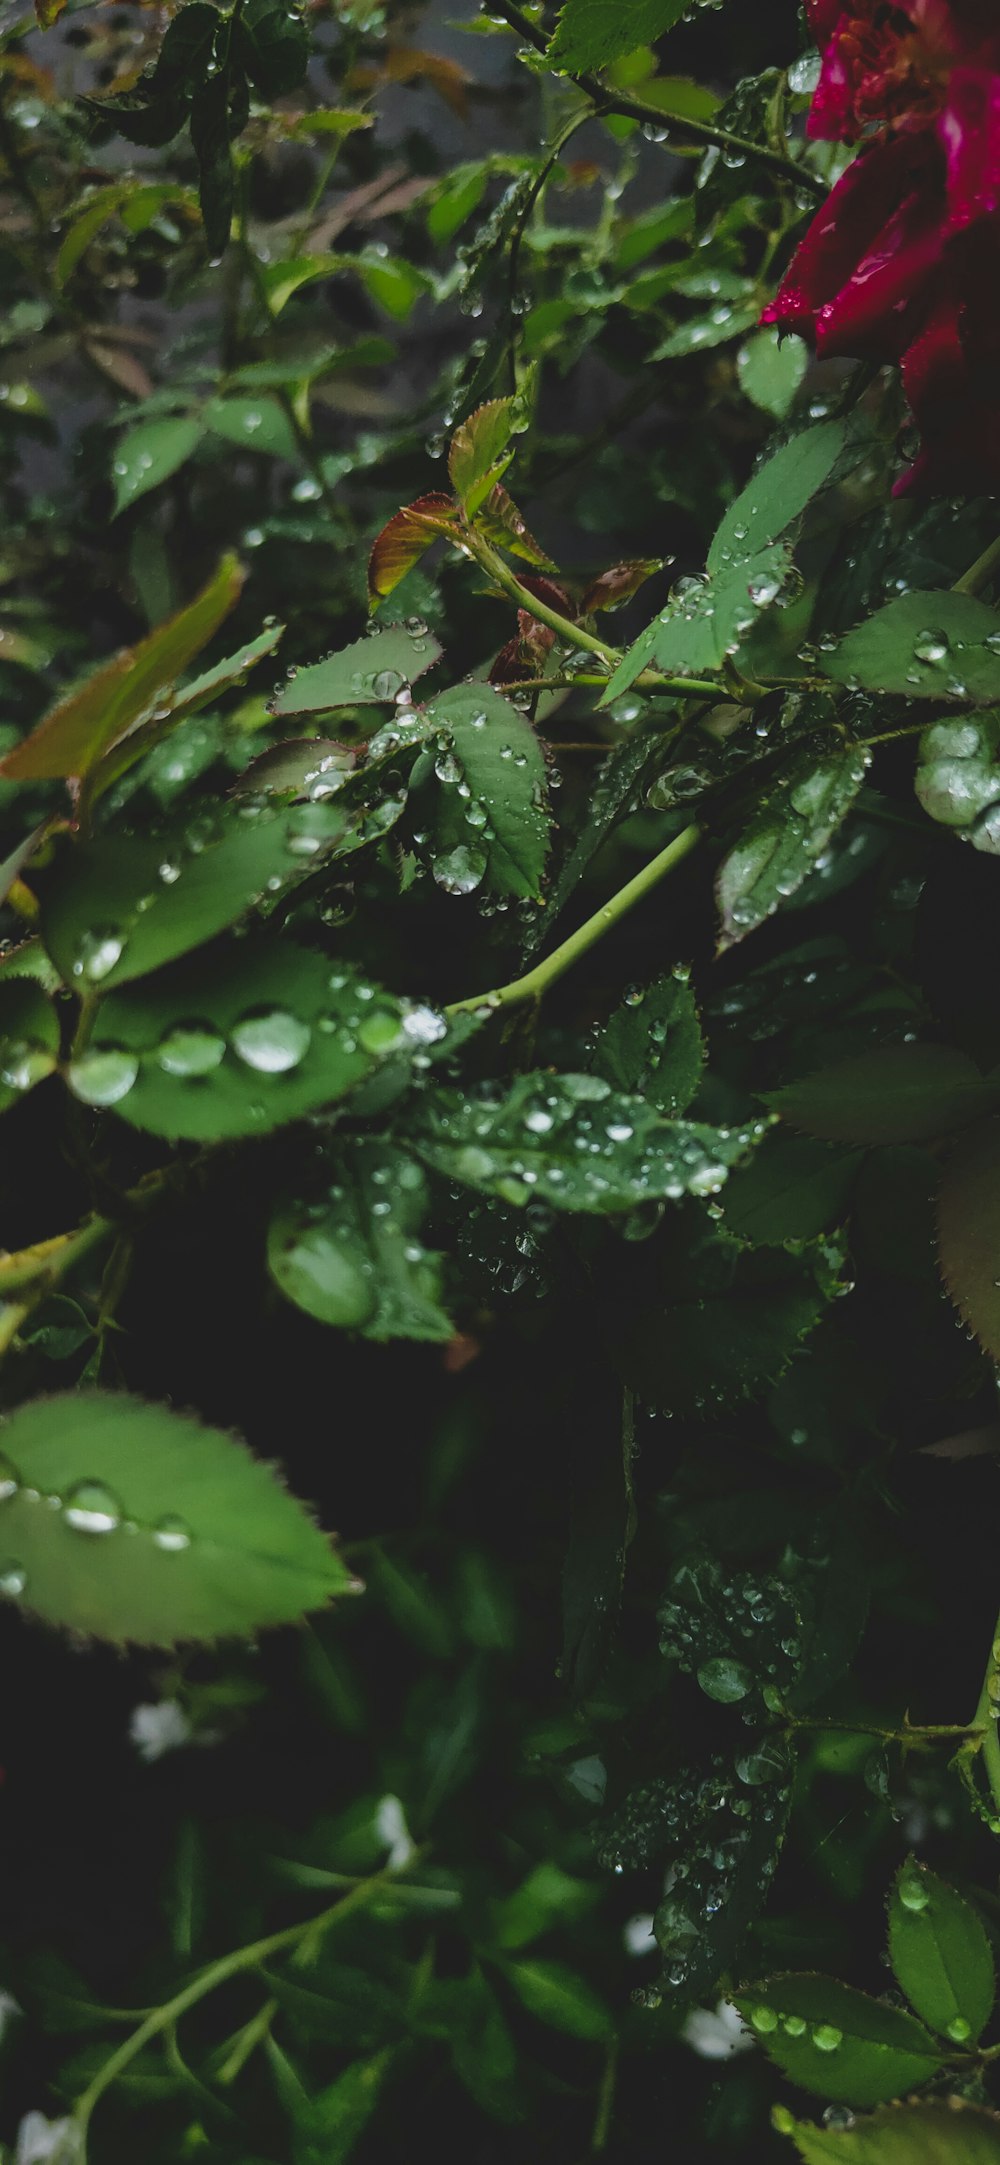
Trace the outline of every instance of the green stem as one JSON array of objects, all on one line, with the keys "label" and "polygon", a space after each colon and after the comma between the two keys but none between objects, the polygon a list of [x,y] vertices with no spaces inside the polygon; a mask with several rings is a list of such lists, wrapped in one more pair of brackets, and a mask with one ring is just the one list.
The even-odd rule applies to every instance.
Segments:
[{"label": "green stem", "polygon": [[702,834],[696,825],[689,825],[566,940],[525,975],[491,991],[455,1002],[443,1010],[447,1016],[493,1010],[539,1000],[548,988],[609,931],[697,846]]},{"label": "green stem", "polygon": [[[494,582],[516,605],[552,630],[561,641],[571,647],[593,653],[612,671],[622,658],[621,650],[597,638],[553,608],[525,587],[482,536],[473,531],[470,540],[476,559]],[[707,698],[717,702],[725,690],[720,681],[690,677],[671,678],[652,670],[644,670],[634,679],[634,685],[654,689],[661,693]],[[540,692],[545,693],[551,679],[531,680]],[[569,682],[590,682],[590,678],[570,678]]]},{"label": "green stem", "polygon": [[71,2115],[84,2136],[91,2116],[100,2098],[154,2038],[172,2027],[188,2010],[238,1974],[256,1968],[275,1955],[290,1950],[312,1934],[320,1933],[364,1906],[379,1889],[396,1875],[389,1869],[368,1878],[317,1917],[279,1931],[237,1949],[211,1964],[170,2000],[153,2010],[102,2066],[76,2104]]},{"label": "green stem", "polygon": [[957,1738],[981,1742],[985,1733],[982,1723],[977,1719],[971,1724],[907,1725],[901,1728],[887,1728],[877,1724],[864,1722],[815,1720],[790,1717],[783,1723],[789,1733],[831,1733],[876,1737],[886,1743],[918,1743]]},{"label": "green stem", "polygon": [[1000,537],[997,537],[982,553],[962,576],[953,585],[952,591],[972,595],[977,594],[987,582],[992,574],[1000,565]]},{"label": "green stem", "polygon": [[989,1658],[971,1728],[980,1731],[982,1760],[992,1796],[995,1811],[1000,1813],[1000,1722],[997,1717],[1000,1697],[995,1696],[1000,1688],[1000,1661],[997,1650],[1000,1646],[1000,1618],[998,1618],[991,1644]]},{"label": "green stem", "polygon": [[[694,141],[727,150],[782,174],[823,200],[828,193],[826,185],[806,167],[780,153],[716,127],[624,95],[606,85],[599,76],[589,71],[572,74],[570,78],[596,106],[598,117],[607,111],[670,132],[682,133]],[[544,56],[548,54],[549,38],[512,0],[488,0],[488,13],[502,15],[512,29]]]}]

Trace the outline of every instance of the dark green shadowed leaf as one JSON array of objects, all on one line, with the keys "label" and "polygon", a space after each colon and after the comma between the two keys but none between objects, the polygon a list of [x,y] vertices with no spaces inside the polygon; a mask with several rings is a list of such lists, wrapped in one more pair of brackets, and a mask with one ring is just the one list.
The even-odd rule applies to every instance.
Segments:
[{"label": "dark green shadowed leaf", "polygon": [[168,1409],[122,1394],[90,1392],[32,1401],[4,1424],[3,1593],[46,1621],[111,1641],[165,1646],[187,1639],[214,1639],[292,1620],[352,1587],[351,1576],[327,1540],[271,1471],[233,1438]]},{"label": "dark green shadowed leaf", "polygon": [[264,1133],[339,1100],[373,1075],[387,1057],[397,1062],[407,1043],[401,1004],[357,972],[289,942],[265,939],[203,954],[139,984],[112,993],[102,1001],[86,1051],[71,1064],[68,1075],[76,1096],[154,1134],[203,1142]]},{"label": "dark green shadowed leaf", "polygon": [[309,30],[302,16],[283,0],[245,0],[235,22],[237,49],[247,73],[257,90],[269,101],[293,90],[304,80],[308,64],[310,45]]},{"label": "dark green shadowed leaf", "polygon": [[843,1223],[848,1214],[855,1178],[863,1159],[860,1151],[837,1151],[821,1141],[779,1130],[768,1135],[745,1167],[738,1169],[727,1186],[724,1205],[726,1227],[753,1246],[779,1245],[789,1240],[811,1240]]},{"label": "dark green shadowed leaf", "polygon": [[566,1966],[552,1961],[533,1960],[506,1964],[504,1974],[510,1987],[525,2009],[540,2022],[577,2038],[596,2041],[606,2038],[612,2030],[611,2014],[605,2003],[588,1983]]},{"label": "dark green shadowed leaf", "polygon": [[190,121],[191,143],[197,160],[199,193],[206,245],[210,257],[219,258],[229,243],[234,201],[234,176],[230,132],[230,70],[224,65],[214,80],[206,81],[192,99]]},{"label": "dark green shadowed leaf", "polygon": [[[330,1154],[323,1168],[329,1179],[321,1201],[280,1205],[268,1233],[269,1270],[287,1297],[319,1321],[358,1331],[377,1342],[400,1337],[446,1343],[455,1329],[441,1305],[440,1257],[422,1244],[421,1233],[428,1210],[428,1182],[420,1163],[395,1144],[359,1139]],[[397,1018],[387,1016],[385,1026],[390,1049],[399,1044],[403,1036]]]},{"label": "dark green shadowed leaf", "polygon": [[1000,1360],[1000,1121],[992,1119],[975,1128],[958,1142],[945,1164],[938,1200],[938,1258],[943,1281],[961,1316],[991,1356]]},{"label": "dark green shadowed leaf", "polygon": [[393,704],[400,693],[440,659],[442,648],[422,624],[418,630],[402,625],[387,625],[318,663],[294,669],[274,699],[271,710],[277,717],[361,704]]},{"label": "dark green shadowed leaf", "polygon": [[730,947],[776,912],[811,873],[855,801],[867,770],[863,751],[843,745],[821,757],[807,750],[760,804],[749,823],[722,861],[715,884],[721,919],[720,951]]},{"label": "dark green shadowed leaf", "polygon": [[797,2085],[827,2099],[858,2107],[877,2104],[929,2081],[942,2063],[942,2052],[928,2030],[910,2014],[873,1999],[834,1979],[815,1974],[785,1974],[742,1988],[734,2002],[770,2059]]},{"label": "dark green shadowed leaf", "polygon": [[356,2061],[304,2105],[302,2121],[298,2127],[295,2153],[296,2165],[344,2165],[353,2156],[382,2097],[394,2055],[392,2049],[385,2049],[367,2058]]},{"label": "dark green shadowed leaf", "polygon": [[191,416],[175,416],[141,423],[120,438],[116,445],[112,468],[115,490],[115,516],[179,470],[194,450],[202,433],[200,420]]},{"label": "dark green shadowed leaf", "polygon": [[935,2030],[956,2045],[975,2044],[990,2017],[995,1999],[995,1967],[988,1937],[975,1911],[954,1889],[922,1863],[910,1857],[899,1870],[889,1902],[889,1951],[895,1976],[917,2014]]},{"label": "dark green shadowed leaf", "polygon": [[843,1061],[826,1070],[767,1094],[767,1103],[791,1125],[822,1139],[866,1144],[915,1142],[938,1137],[977,1121],[997,1102],[1000,1083],[983,1076],[968,1056],[951,1047],[931,1043],[884,1046]]},{"label": "dark green shadowed leaf", "polygon": [[911,592],[900,595],[842,638],[832,652],[820,651],[819,665],[825,675],[851,687],[894,693],[913,700],[952,698],[980,705],[992,705],[1000,696],[1000,617],[987,605],[966,594],[951,592]]},{"label": "dark green shadowed leaf", "polygon": [[593,1058],[594,1071],[616,1089],[637,1094],[671,1118],[683,1112],[696,1093],[705,1057],[697,1007],[686,971],[679,969],[644,988],[635,988],[608,1021],[597,1042]]},{"label": "dark green shadowed leaf", "polygon": [[775,2114],[775,2126],[792,2138],[805,2165],[1000,2165],[1000,2116],[981,2110],[956,2097],[892,2106],[865,2119],[852,2116],[846,2126],[821,2127],[797,2121],[782,2107]]}]

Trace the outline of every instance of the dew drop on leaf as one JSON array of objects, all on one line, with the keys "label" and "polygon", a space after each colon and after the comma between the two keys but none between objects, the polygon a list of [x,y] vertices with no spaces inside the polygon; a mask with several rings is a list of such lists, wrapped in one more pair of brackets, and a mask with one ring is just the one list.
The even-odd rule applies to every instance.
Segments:
[{"label": "dew drop on leaf", "polygon": [[244,1064],[257,1072],[272,1075],[284,1073],[299,1065],[309,1047],[311,1036],[310,1025],[285,1010],[268,1007],[249,1011],[233,1027],[230,1041],[234,1051]]},{"label": "dew drop on leaf", "polygon": [[139,1067],[138,1057],[122,1048],[94,1048],[70,1063],[66,1076],[73,1093],[81,1102],[100,1109],[111,1107],[125,1098],[135,1083]]},{"label": "dew drop on leaf", "polygon": [[63,1517],[66,1524],[75,1531],[93,1535],[105,1535],[115,1532],[121,1526],[123,1513],[121,1504],[111,1489],[102,1482],[90,1478],[75,1483],[64,1498]]}]

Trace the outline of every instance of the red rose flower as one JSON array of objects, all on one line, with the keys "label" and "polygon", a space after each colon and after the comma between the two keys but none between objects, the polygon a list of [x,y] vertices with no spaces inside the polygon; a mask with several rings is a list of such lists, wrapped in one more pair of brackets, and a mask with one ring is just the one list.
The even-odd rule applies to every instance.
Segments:
[{"label": "red rose flower", "polygon": [[763,322],[813,336],[818,353],[903,361],[904,383],[925,438],[925,453],[901,486],[962,487],[969,460],[959,454],[959,422],[944,411],[957,395],[984,425],[975,466],[978,487],[1000,475],[1000,383],[988,391],[997,356],[992,306],[980,285],[987,266],[994,294],[1000,230],[1000,20],[996,0],[835,0],[806,0],[810,23],[824,56],[809,119],[810,135],[862,145],[810,227]]}]

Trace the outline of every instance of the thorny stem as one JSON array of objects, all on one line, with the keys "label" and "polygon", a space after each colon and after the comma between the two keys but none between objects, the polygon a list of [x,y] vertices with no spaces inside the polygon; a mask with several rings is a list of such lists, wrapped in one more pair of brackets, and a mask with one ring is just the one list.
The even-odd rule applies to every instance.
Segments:
[{"label": "thorny stem", "polygon": [[169,2001],[152,2010],[146,2018],[104,2063],[73,2108],[72,2118],[84,2138],[91,2115],[102,2096],[153,2038],[173,2028],[182,2015],[229,1980],[310,1939],[365,1906],[380,1889],[419,1860],[420,1852],[403,1868],[387,1868],[366,1879],[317,1916],[285,1928],[235,1950],[205,1968]]},{"label": "thorny stem", "polygon": [[997,1710],[1000,1705],[1000,1618],[998,1618],[991,1643],[989,1657],[971,1729],[979,1732],[983,1767],[989,1784],[995,1810],[1000,1814],[1000,1722],[997,1717]]},{"label": "thorny stem", "polygon": [[961,1724],[905,1725],[899,1728],[860,1721],[833,1721],[787,1716],[782,1724],[789,1733],[830,1733],[876,1737],[883,1742],[911,1744],[958,1738],[980,1743],[985,1733],[983,1725],[977,1718],[971,1725]]},{"label": "thorny stem", "polygon": [[453,1003],[444,1009],[446,1015],[495,1010],[541,999],[548,987],[592,947],[666,876],[693,851],[701,838],[701,830],[694,824],[687,827],[566,940],[523,976],[493,990]]},{"label": "thorny stem", "polygon": [[[735,135],[730,132],[622,94],[605,84],[597,74],[587,71],[569,77],[597,107],[597,117],[608,112],[665,130],[682,133],[692,140],[739,154],[791,179],[821,199],[827,195],[827,185],[804,166],[774,150]],[[488,0],[488,13],[502,16],[512,29],[544,56],[549,50],[549,37],[511,0]]]}]

